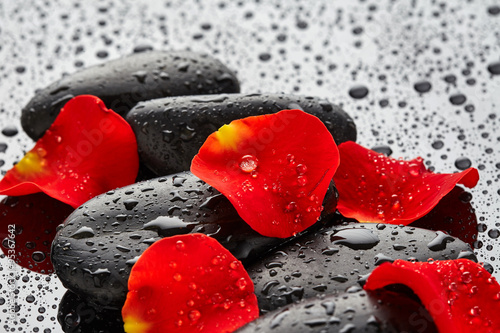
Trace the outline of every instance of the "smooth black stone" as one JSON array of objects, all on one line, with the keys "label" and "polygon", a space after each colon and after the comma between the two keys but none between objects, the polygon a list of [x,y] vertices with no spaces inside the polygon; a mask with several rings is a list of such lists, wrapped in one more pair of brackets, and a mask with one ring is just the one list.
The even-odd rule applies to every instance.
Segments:
[{"label": "smooth black stone", "polygon": [[219,95],[171,97],[141,102],[129,112],[126,118],[136,134],[141,161],[159,176],[180,172],[189,169],[191,161],[208,136],[224,125],[234,120],[252,116],[273,113],[287,109],[299,109],[316,116],[323,121],[337,144],[347,141],[356,141],[356,127],[351,117],[339,107],[323,99],[299,96],[279,94],[222,94]]},{"label": "smooth black stone", "polygon": [[[340,294],[351,288],[359,287],[360,279],[371,272],[378,264],[399,259],[425,261],[429,259],[440,260],[457,259],[461,251],[472,251],[469,245],[456,238],[448,236],[437,246],[432,246],[438,237],[442,238],[442,233],[413,227],[364,223],[353,223],[345,225],[325,227],[314,234],[308,234],[278,248],[269,255],[246,268],[255,285],[255,290],[261,311],[267,312],[300,300],[325,294]],[[275,263],[272,274],[268,263]],[[318,286],[324,286],[319,290],[314,288]],[[396,243],[399,247],[393,248]]]},{"label": "smooth black stone", "polygon": [[107,107],[122,115],[126,114],[131,108],[141,101],[168,96],[227,93],[235,93],[240,91],[239,83],[233,72],[220,62],[210,56],[186,51],[172,52],[151,51],[132,54],[128,56],[84,69],[80,71],[66,76],[39,91],[23,109],[21,116],[21,123],[23,128],[30,137],[35,140],[41,137],[50,126],[66,102],[76,96],[84,94],[94,95],[102,99]]},{"label": "smooth black stone", "polygon": [[67,291],[62,298],[60,302],[57,315],[57,319],[62,329],[66,333],[115,333],[124,332],[122,319],[120,310],[113,310],[99,307],[87,302],[81,297],[71,291]]},{"label": "smooth black stone", "polygon": [[[57,275],[65,287],[92,302],[110,308],[121,308],[126,298],[128,278],[132,267],[142,253],[154,242],[164,237],[189,233],[204,233],[215,238],[246,266],[270,250],[290,240],[262,236],[249,227],[239,216],[230,201],[219,192],[189,172],[145,181],[128,186],[97,196],[75,210],[66,220],[63,227],[57,234],[52,244],[51,258]],[[323,221],[335,212],[337,195],[332,182],[324,201]],[[322,223],[317,223],[315,227],[320,227]]]},{"label": "smooth black stone", "polygon": [[427,310],[417,301],[403,293],[382,289],[375,291],[359,291],[337,295],[330,295],[320,298],[315,297],[268,313],[258,318],[237,331],[239,333],[273,332],[294,333],[374,333],[382,332],[391,333],[405,332],[410,333],[435,333],[437,329]]}]

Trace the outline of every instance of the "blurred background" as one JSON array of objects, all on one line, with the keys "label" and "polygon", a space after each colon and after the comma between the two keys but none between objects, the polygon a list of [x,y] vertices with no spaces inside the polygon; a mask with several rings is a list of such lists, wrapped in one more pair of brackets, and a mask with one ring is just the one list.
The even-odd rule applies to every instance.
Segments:
[{"label": "blurred background", "polygon": [[[429,168],[442,173],[456,172],[471,166],[479,169],[481,180],[476,188],[469,190],[479,226],[475,250],[481,261],[489,262],[495,268],[494,275],[499,278],[500,246],[498,242],[500,219],[500,122],[498,108],[500,104],[500,2],[487,0],[451,1],[415,0],[387,1],[363,0],[350,1],[308,0],[285,1],[273,0],[234,1],[230,0],[112,1],[21,0],[0,2],[0,170],[3,174],[35,144],[22,131],[19,120],[21,108],[41,89],[66,74],[135,52],[147,50],[189,50],[211,54],[237,73],[243,93],[289,93],[322,97],[342,106],[355,120],[358,128],[358,142],[367,147],[381,147],[396,157],[411,159],[421,156]],[[0,330],[31,332],[62,332],[56,318],[58,303],[65,291],[55,275],[41,275],[16,267],[9,269],[6,258],[0,258]],[[12,322],[8,318],[10,297],[15,297],[17,320]],[[8,276],[13,269],[17,280],[14,294],[6,287]]]}]

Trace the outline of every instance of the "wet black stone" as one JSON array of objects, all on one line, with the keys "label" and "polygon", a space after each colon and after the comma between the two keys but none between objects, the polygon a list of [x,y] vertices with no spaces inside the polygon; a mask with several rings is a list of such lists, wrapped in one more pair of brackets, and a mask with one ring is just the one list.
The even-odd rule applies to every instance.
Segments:
[{"label": "wet black stone", "polygon": [[268,332],[279,333],[334,333],[365,332],[369,333],[382,332],[392,333],[405,332],[417,332],[436,333],[437,329],[430,315],[420,303],[406,294],[406,290],[399,292],[390,291],[382,289],[374,292],[358,291],[336,295],[330,295],[320,298],[312,298],[265,314],[236,332],[241,333]]},{"label": "wet black stone", "polygon": [[[128,276],[133,265],[144,250],[161,238],[179,234],[194,233],[205,233],[215,238],[245,264],[253,262],[264,253],[288,240],[262,236],[249,227],[239,216],[230,201],[216,190],[187,171],[179,174],[153,179],[111,191],[91,199],[71,214],[56,235],[52,244],[51,258],[57,275],[66,288],[94,303],[109,308],[120,309],[126,299]],[[323,219],[333,214],[336,206],[336,191],[330,186],[324,204]]]},{"label": "wet black stone", "polygon": [[67,291],[62,298],[59,305],[57,315],[57,319],[61,327],[64,332],[72,333],[109,332],[119,333],[124,332],[123,327],[123,323],[120,310],[113,310],[104,308],[88,302],[85,299],[70,291]]},{"label": "wet black stone", "polygon": [[357,135],[356,126],[351,117],[338,106],[321,98],[280,94],[221,94],[217,95],[208,95],[173,97],[152,100],[140,103],[130,111],[126,118],[136,135],[141,162],[159,176],[189,170],[192,158],[196,155],[208,136],[224,125],[234,120],[252,116],[273,113],[287,109],[299,109],[316,116],[325,124],[337,144],[350,140],[355,142]]},{"label": "wet black stone", "polygon": [[[447,235],[441,240],[436,232],[413,227],[364,223],[354,223],[345,225],[334,225],[325,227],[314,234],[305,235],[288,244],[279,247],[273,252],[259,261],[248,266],[247,270],[255,285],[255,290],[261,311],[267,312],[297,301],[323,294],[331,294],[338,295],[359,285],[359,279],[370,272],[380,263],[397,259],[425,261],[430,258],[437,260],[455,259],[461,251],[472,251],[470,246],[458,239]],[[281,263],[280,267],[274,267],[273,277],[270,277],[267,263]],[[332,247],[339,249],[332,254],[324,250]],[[321,291],[314,289],[318,284],[324,286]],[[279,281],[279,285],[269,285],[270,281]],[[290,275],[289,281],[283,278]],[[398,245],[395,249],[394,244]]]},{"label": "wet black stone", "polygon": [[[232,93],[239,92],[239,83],[233,72],[216,59],[204,54],[185,51],[171,52],[152,51],[137,53],[78,71],[65,77],[38,91],[28,104],[22,109],[21,120],[22,127],[31,138],[36,139],[40,138],[59,113],[61,107],[70,99],[75,96],[85,94],[94,95],[102,99],[106,107],[124,116],[134,106],[141,101],[168,96],[226,93]],[[169,79],[162,79],[166,75]],[[182,72],[179,68],[185,68]],[[142,73],[139,77],[136,73]]]}]

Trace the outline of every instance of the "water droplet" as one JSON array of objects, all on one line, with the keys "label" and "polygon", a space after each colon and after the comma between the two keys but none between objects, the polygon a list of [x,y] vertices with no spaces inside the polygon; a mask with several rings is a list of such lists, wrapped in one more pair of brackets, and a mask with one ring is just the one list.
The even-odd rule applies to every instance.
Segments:
[{"label": "water droplet", "polygon": [[182,278],[181,274],[177,273],[175,275],[174,273],[173,279],[178,282],[179,282],[183,279]]},{"label": "water droplet", "polygon": [[124,200],[123,203],[126,209],[128,210],[132,210],[139,202],[138,200],[134,199],[126,199],[128,200]]},{"label": "water droplet", "polygon": [[436,149],[440,149],[443,148],[444,144],[444,142],[440,140],[437,140],[431,144],[432,148]]},{"label": "water droplet", "polygon": [[429,91],[430,91],[432,86],[430,82],[426,81],[420,81],[414,84],[414,88],[417,92],[421,93],[425,93]]},{"label": "water droplet", "polygon": [[240,168],[243,172],[250,173],[256,170],[258,166],[258,161],[256,157],[252,155],[246,155],[241,158],[239,165]]},{"label": "water droplet", "polygon": [[132,74],[137,80],[140,83],[145,83],[147,76],[148,73],[146,71],[142,70],[140,71],[138,71]]},{"label": "water droplet", "polygon": [[68,237],[70,237],[75,239],[79,239],[88,238],[94,237],[95,233],[93,229],[89,227],[85,226],[84,226],[80,228]]},{"label": "water droplet", "polygon": [[331,239],[332,243],[344,245],[354,250],[371,249],[381,241],[378,236],[370,230],[359,228],[350,228],[348,229],[342,229],[337,231],[331,235]]},{"label": "water droplet", "polygon": [[441,231],[437,231],[436,233],[436,237],[426,245],[432,251],[440,251],[446,249],[446,244],[454,241],[455,239],[451,236]]},{"label": "water droplet", "polygon": [[296,168],[296,171],[298,175],[302,175],[306,173],[307,171],[307,166],[303,164],[298,164]]},{"label": "water droplet", "polygon": [[455,167],[460,170],[465,170],[470,167],[472,163],[470,159],[466,157],[460,157],[455,160]]},{"label": "water droplet", "polygon": [[191,322],[195,322],[199,320],[201,316],[201,313],[197,310],[193,310],[188,313],[188,317]]},{"label": "water droplet", "polygon": [[308,181],[306,176],[305,176],[301,175],[303,176],[298,176],[297,179],[298,186],[302,186],[300,187],[306,186]]},{"label": "water droplet", "polygon": [[470,315],[476,317],[480,315],[481,311],[482,310],[478,307],[480,306],[475,306],[471,308],[469,312]]},{"label": "water droplet", "polygon": [[7,126],[3,128],[1,132],[4,136],[8,137],[12,137],[18,134],[18,129],[14,126]]},{"label": "water droplet", "polygon": [[184,242],[182,240],[178,240],[176,243],[176,249],[180,251],[183,251],[184,250],[186,246]]},{"label": "water droplet", "polygon": [[352,87],[349,91],[349,94],[352,98],[357,99],[361,99],[367,96],[369,92],[368,88],[365,86],[360,85]]},{"label": "water droplet", "polygon": [[291,202],[286,205],[288,206],[286,206],[284,211],[288,213],[289,212],[290,212],[294,211],[297,207],[296,203],[295,202]]},{"label": "water droplet", "polygon": [[237,286],[240,290],[244,290],[247,286],[248,283],[246,279],[242,277],[242,278],[239,279],[236,284],[237,284]]},{"label": "water droplet", "polygon": [[495,229],[490,229],[488,232],[488,236],[491,238],[495,239],[499,237],[500,235],[500,231],[498,229],[494,228]]},{"label": "water droplet", "polygon": [[44,253],[40,251],[35,251],[37,252],[33,252],[32,257],[32,259],[36,262],[40,262],[44,261],[46,257],[45,253]]},{"label": "water droplet", "polygon": [[487,10],[490,15],[495,16],[499,14],[500,14],[500,6],[495,5],[488,7],[488,9]]},{"label": "water droplet", "polygon": [[469,272],[467,271],[462,273],[461,278],[462,282],[467,283],[473,282],[472,281],[472,274]]},{"label": "water droplet", "polygon": [[467,99],[465,95],[461,94],[455,94],[451,96],[450,95],[449,101],[454,105],[462,105]]},{"label": "water droplet", "polygon": [[259,54],[259,59],[262,61],[269,61],[271,58],[271,54],[267,53],[263,53]]}]

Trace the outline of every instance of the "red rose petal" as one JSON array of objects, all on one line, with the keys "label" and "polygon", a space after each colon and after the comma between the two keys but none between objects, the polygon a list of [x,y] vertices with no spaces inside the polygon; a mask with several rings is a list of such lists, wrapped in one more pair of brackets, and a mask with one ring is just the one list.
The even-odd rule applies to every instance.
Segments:
[{"label": "red rose petal", "polygon": [[26,154],[24,158],[11,169],[0,182],[0,194],[16,196],[41,192],[72,206],[77,207],[97,195],[112,189],[133,183],[138,171],[138,156],[135,136],[129,124],[121,117],[111,110],[107,109],[102,101],[98,97],[87,95],[82,95],[72,99],[65,105],[52,125],[42,138],[38,140],[34,148]]},{"label": "red rose petal", "polygon": [[285,238],[302,231],[317,221],[322,209],[322,202],[329,184],[338,165],[338,150],[330,133],[319,119],[300,110],[286,110],[274,114],[251,117],[234,121],[210,135],[192,162],[191,171],[197,176],[224,194],[233,204],[241,217],[255,230],[264,236]]},{"label": "red rose petal", "polygon": [[427,214],[421,218],[411,223],[411,226],[438,231],[444,231],[450,235],[456,237],[469,244],[474,248],[474,244],[477,240],[478,232],[478,225],[476,215],[470,201],[472,196],[461,187],[455,186],[452,191],[442,198],[436,206]]},{"label": "red rose petal", "polygon": [[340,166],[334,178],[339,194],[338,210],[344,216],[356,219],[360,222],[374,222],[400,224],[408,224],[427,214],[437,203],[459,183],[471,188],[477,184],[479,177],[478,171],[474,167],[455,174],[435,174],[426,169],[421,158],[408,161],[399,160],[385,156],[365,148],[353,142],[344,142],[339,147],[341,158]]},{"label": "red rose petal", "polygon": [[129,291],[122,312],[125,330],[129,333],[178,332],[231,332],[258,317],[259,311],[252,281],[240,262],[214,239],[202,234],[188,234],[165,238],[156,242],[144,252],[132,268],[128,284]]},{"label": "red rose petal", "polygon": [[4,198],[0,203],[0,238],[2,242],[0,248],[7,257],[12,259],[19,265],[30,270],[40,273],[49,274],[53,272],[53,268],[50,258],[51,244],[56,232],[57,226],[64,222],[65,218],[73,211],[72,207],[48,196],[43,193],[38,193],[22,196]]},{"label": "red rose petal", "polygon": [[369,277],[364,287],[367,290],[374,290],[392,284],[404,284],[412,289],[432,316],[440,332],[468,332],[473,333],[478,332],[487,333],[500,332],[500,320],[497,313],[500,308],[500,285],[481,265],[466,259],[426,262],[410,262],[397,260],[393,263],[385,263],[376,268]]}]

